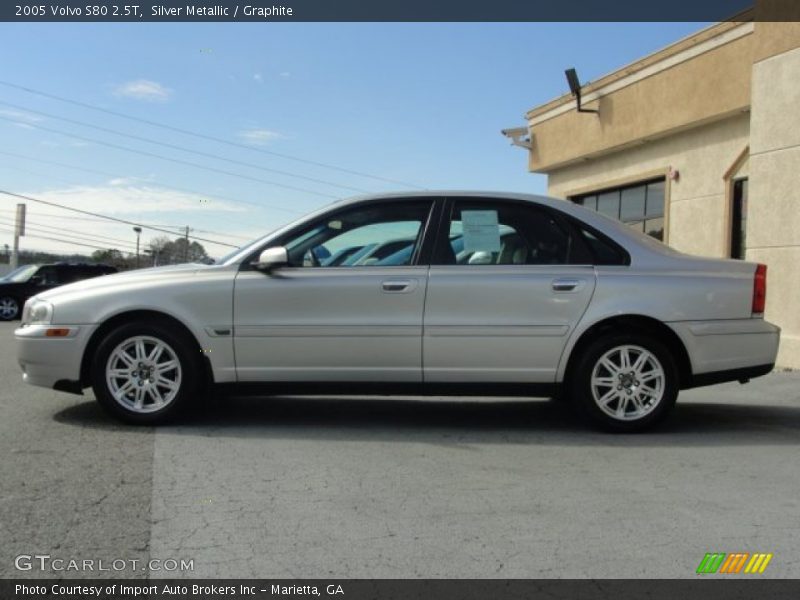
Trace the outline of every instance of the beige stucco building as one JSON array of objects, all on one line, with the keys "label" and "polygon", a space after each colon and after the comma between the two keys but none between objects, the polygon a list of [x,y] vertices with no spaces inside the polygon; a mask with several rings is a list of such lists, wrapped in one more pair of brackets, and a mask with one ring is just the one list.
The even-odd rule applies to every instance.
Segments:
[{"label": "beige stucco building", "polygon": [[800,368],[800,22],[766,22],[767,11],[786,8],[786,0],[760,0],[752,11],[740,16],[738,21],[717,24],[582,87],[583,107],[598,113],[577,112],[575,99],[570,93],[527,112],[527,128],[511,130],[529,150],[529,171],[547,174],[550,195],[574,201],[616,217],[682,251],[708,256],[742,258],[768,264],[768,297],[766,317],[783,328],[778,366]]}]

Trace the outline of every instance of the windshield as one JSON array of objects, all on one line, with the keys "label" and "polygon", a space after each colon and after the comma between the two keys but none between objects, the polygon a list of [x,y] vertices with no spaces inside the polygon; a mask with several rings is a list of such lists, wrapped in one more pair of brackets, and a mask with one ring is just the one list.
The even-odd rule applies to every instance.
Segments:
[{"label": "windshield", "polygon": [[39,266],[37,265],[24,265],[12,271],[4,276],[0,281],[7,282],[22,283],[28,281],[33,274],[38,270]]}]

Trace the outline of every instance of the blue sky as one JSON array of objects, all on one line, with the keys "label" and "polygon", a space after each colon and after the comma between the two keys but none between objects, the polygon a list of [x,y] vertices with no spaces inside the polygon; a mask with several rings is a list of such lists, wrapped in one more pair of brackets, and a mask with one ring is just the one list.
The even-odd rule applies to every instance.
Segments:
[{"label": "blue sky", "polygon": [[[261,149],[429,188],[488,189],[544,193],[546,179],[526,172],[526,152],[511,146],[499,133],[502,128],[524,125],[523,112],[566,92],[563,70],[574,65],[585,83],[703,28],[701,23],[355,24],[4,24],[0,25],[0,51],[5,58],[0,80]],[[403,190],[404,186],[199,139],[52,100],[0,85],[0,151],[37,159],[31,160],[0,154],[0,188],[149,224],[194,227],[196,235],[236,244],[269,231],[303,213],[355,192],[335,185],[367,191]],[[90,220],[50,207],[28,204],[30,233],[129,250],[136,239],[130,227]],[[54,119],[31,111],[67,118],[229,159],[324,181],[320,183],[188,153]],[[0,244],[11,243],[10,225],[16,200],[0,195]],[[93,250],[32,237],[25,237],[21,247],[68,251]],[[203,165],[199,168],[103,146],[99,141]],[[39,162],[44,160],[102,172],[90,173]],[[205,244],[212,255],[223,255],[226,247]],[[41,130],[57,129],[95,142]],[[285,189],[254,178],[309,191]],[[143,242],[161,233],[144,231]],[[241,174],[243,179],[213,169]]]}]

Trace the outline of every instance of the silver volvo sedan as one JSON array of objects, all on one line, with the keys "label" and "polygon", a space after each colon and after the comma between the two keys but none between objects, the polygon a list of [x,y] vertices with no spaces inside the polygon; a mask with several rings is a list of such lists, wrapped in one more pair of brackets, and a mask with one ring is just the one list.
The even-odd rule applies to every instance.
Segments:
[{"label": "silver volvo sedan", "polygon": [[622,224],[568,202],[527,195],[468,192],[427,192],[363,197],[334,204],[239,249],[212,265],[191,264],[140,270],[76,283],[37,295],[25,304],[21,326],[15,331],[18,359],[27,383],[80,394],[89,386],[105,409],[129,423],[156,424],[192,407],[207,388],[229,385],[260,392],[559,396],[570,400],[581,413],[603,428],[619,431],[643,430],[661,421],[673,407],[680,389],[765,375],[774,367],[781,330],[763,319],[767,267],[746,262],[686,256]]}]

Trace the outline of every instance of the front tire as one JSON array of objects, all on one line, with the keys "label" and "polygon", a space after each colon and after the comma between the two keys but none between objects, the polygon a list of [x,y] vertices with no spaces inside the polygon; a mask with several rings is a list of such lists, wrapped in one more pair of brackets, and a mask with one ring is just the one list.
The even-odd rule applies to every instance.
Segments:
[{"label": "front tire", "polygon": [[0,298],[0,320],[5,321],[10,321],[18,317],[19,313],[19,303],[15,297],[5,296]]},{"label": "front tire", "polygon": [[571,399],[581,413],[603,429],[618,432],[632,432],[641,431],[654,427],[668,415],[676,401],[679,388],[678,371],[671,353],[665,345],[652,337],[640,334],[615,334],[600,338],[592,342],[585,348],[571,372],[569,384]]},{"label": "front tire", "polygon": [[197,394],[202,375],[199,352],[186,334],[170,324],[135,322],[120,327],[112,331],[100,343],[92,360],[91,380],[96,399],[110,413],[123,421],[134,424],[156,424],[165,422],[175,417]]}]

